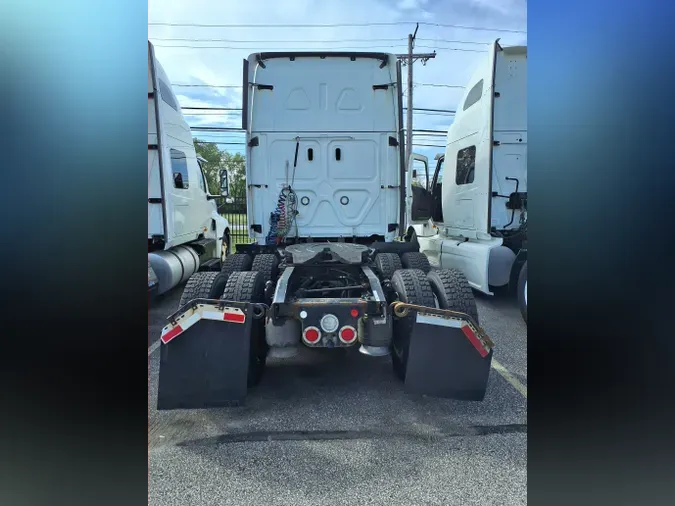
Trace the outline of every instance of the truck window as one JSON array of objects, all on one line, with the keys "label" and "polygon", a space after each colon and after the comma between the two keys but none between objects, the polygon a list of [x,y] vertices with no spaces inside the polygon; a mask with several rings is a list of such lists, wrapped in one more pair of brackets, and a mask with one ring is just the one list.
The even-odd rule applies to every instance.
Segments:
[{"label": "truck window", "polygon": [[463,149],[458,152],[457,158],[456,181],[456,185],[461,185],[473,183],[475,171],[476,146],[472,146]]},{"label": "truck window", "polygon": [[178,111],[178,107],[175,101],[171,88],[163,81],[159,79],[160,94],[163,101],[175,110]]},{"label": "truck window", "polygon": [[416,172],[416,176],[411,182],[412,185],[421,187],[428,190],[428,171],[427,164],[422,160],[417,159],[413,159],[413,163],[412,168]]},{"label": "truck window", "polygon": [[197,159],[198,166],[200,171],[199,184],[200,189],[206,193],[208,193],[207,191],[207,187],[205,175],[203,166],[199,159]]},{"label": "truck window", "polygon": [[205,177],[203,171],[200,166],[200,170],[199,185],[200,189],[205,193],[206,193],[205,181]]},{"label": "truck window", "polygon": [[468,94],[464,104],[463,109],[465,111],[470,107],[481,99],[483,90],[483,80],[481,79],[477,84],[473,86],[473,87]]},{"label": "truck window", "polygon": [[171,162],[171,166],[175,188],[180,189],[189,189],[189,182],[186,156],[183,152],[173,149],[170,150]]}]

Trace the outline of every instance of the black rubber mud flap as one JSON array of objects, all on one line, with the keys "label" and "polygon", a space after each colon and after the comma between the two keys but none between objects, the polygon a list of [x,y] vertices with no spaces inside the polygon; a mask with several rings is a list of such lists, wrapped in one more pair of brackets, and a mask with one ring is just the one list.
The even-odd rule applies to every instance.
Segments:
[{"label": "black rubber mud flap", "polygon": [[[404,389],[407,393],[470,401],[482,401],[485,395],[492,360],[493,350],[486,351],[476,341],[469,338],[465,332],[471,333],[470,329],[462,330],[461,325],[433,316],[417,314],[411,335]],[[457,327],[448,326],[449,324],[458,325]]]},{"label": "black rubber mud flap", "polygon": [[183,409],[196,409],[243,405],[247,392],[247,381],[249,358],[250,335],[253,321],[251,305],[244,310],[246,318],[244,323],[239,323],[202,319],[192,325],[174,339],[161,346],[157,410]]}]

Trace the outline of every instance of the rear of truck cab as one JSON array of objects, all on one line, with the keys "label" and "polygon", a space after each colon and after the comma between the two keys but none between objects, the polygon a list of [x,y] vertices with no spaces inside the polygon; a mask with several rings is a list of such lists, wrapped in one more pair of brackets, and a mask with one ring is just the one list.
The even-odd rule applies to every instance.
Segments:
[{"label": "rear of truck cab", "polygon": [[265,244],[270,238],[270,215],[278,211],[283,187],[291,187],[295,191],[297,215],[286,236],[300,238],[363,238],[376,237],[389,241],[401,233],[399,225],[404,204],[401,184],[403,143],[401,128],[400,69],[395,55],[380,53],[255,53],[244,61],[243,127],[247,134],[246,173],[248,184],[248,222],[258,243]]}]

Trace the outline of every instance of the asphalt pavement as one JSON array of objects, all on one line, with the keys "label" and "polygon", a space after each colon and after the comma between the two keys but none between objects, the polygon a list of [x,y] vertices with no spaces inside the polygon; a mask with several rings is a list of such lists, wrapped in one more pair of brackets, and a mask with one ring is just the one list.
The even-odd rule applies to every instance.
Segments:
[{"label": "asphalt pavement", "polygon": [[159,412],[155,409],[159,360],[158,337],[167,315],[176,310],[182,290],[181,286],[152,303],[149,318],[150,411],[149,416],[149,501],[151,505],[362,505],[526,505],[527,421],[527,331],[513,296],[477,297],[480,322],[495,343],[495,355],[486,396],[483,402],[463,402],[403,394],[402,384],[394,378],[389,357],[370,358],[353,349],[343,353],[338,350],[306,350],[291,361],[271,361],[259,386],[250,391],[245,407],[202,410]]}]

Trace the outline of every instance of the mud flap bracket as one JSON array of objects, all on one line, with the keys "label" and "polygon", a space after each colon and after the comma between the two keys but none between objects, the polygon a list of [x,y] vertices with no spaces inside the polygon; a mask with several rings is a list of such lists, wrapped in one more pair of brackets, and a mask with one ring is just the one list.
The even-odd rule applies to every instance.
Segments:
[{"label": "mud flap bracket", "polygon": [[264,318],[266,307],[258,304],[202,299],[195,299],[181,308],[169,318],[170,323],[162,330],[157,406],[157,410],[192,409],[242,405],[246,397],[250,342],[250,338],[255,321]]}]

